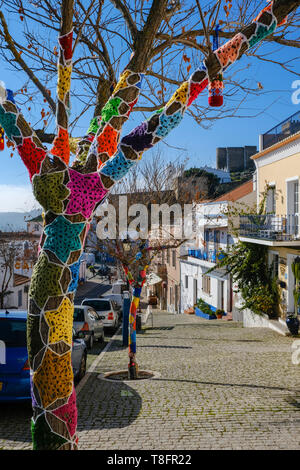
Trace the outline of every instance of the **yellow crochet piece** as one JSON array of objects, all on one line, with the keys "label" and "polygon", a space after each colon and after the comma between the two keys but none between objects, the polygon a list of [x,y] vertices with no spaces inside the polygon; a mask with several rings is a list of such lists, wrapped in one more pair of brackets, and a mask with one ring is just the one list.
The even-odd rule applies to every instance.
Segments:
[{"label": "yellow crochet piece", "polygon": [[188,82],[184,82],[173,95],[167,104],[166,108],[167,107],[172,103],[175,101],[181,102],[184,105],[186,105],[188,100],[188,92],[189,84]]},{"label": "yellow crochet piece", "polygon": [[70,91],[71,79],[72,65],[66,66],[64,66],[60,64],[58,70],[58,84],[57,91],[60,101],[64,102],[65,95]]},{"label": "yellow crochet piece", "polygon": [[60,306],[57,310],[50,311],[46,311],[44,315],[46,320],[49,327],[48,343],[51,344],[56,343],[62,340],[71,346],[72,340],[72,327],[74,306],[73,306],[68,298],[65,298],[62,302]]},{"label": "yellow crochet piece", "polygon": [[113,92],[113,94],[117,93],[119,90],[124,88],[128,86],[127,81],[127,79],[132,72],[131,72],[127,70],[121,74],[120,78]]},{"label": "yellow crochet piece", "polygon": [[72,154],[76,154],[77,146],[80,140],[81,139],[77,138],[70,137],[69,140],[70,151]]},{"label": "yellow crochet piece", "polygon": [[68,399],[72,392],[73,384],[73,375],[71,363],[71,352],[68,352],[62,356],[60,356],[49,350],[47,350],[44,357],[41,365],[33,375],[33,381],[39,392],[42,402],[43,408],[47,408],[57,400],[60,399]]}]

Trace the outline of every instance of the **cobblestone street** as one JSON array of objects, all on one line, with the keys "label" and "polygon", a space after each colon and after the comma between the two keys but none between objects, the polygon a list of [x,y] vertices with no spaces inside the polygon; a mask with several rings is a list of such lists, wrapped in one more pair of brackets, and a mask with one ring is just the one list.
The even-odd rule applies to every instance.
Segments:
[{"label": "cobblestone street", "polygon": [[[78,392],[78,424],[80,449],[156,449],[160,450],[225,449],[299,449],[300,439],[300,416],[299,367],[291,363],[291,346],[293,338],[280,336],[271,330],[256,328],[246,329],[239,323],[221,320],[207,321],[194,316],[165,314],[157,312],[154,316],[154,328],[147,326],[138,336],[137,356],[140,369],[158,372],[157,378],[132,382],[115,382],[103,380],[99,374],[127,368],[127,350],[122,345],[121,333],[114,337],[110,348],[98,358],[98,363]],[[29,421],[30,409],[10,420],[12,411],[1,405],[0,432],[0,448],[30,448]]]}]

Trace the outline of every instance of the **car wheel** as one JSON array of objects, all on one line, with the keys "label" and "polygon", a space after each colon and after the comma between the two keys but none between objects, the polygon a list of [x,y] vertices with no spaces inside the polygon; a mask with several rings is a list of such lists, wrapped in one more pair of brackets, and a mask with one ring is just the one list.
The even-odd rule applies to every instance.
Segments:
[{"label": "car wheel", "polygon": [[103,330],[102,334],[98,339],[99,343],[103,343],[104,341],[104,332]]},{"label": "car wheel", "polygon": [[78,382],[85,376],[86,372],[86,355],[85,353],[82,357],[80,365],[80,367],[77,380]]},{"label": "car wheel", "polygon": [[87,346],[88,349],[92,349],[93,347],[94,341],[94,337],[93,333],[92,333],[89,339]]}]

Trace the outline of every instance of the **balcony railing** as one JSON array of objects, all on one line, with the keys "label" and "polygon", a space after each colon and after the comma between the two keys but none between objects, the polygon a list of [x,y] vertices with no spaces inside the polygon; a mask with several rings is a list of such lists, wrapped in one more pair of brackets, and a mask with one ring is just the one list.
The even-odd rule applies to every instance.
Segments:
[{"label": "balcony railing", "polygon": [[263,135],[263,149],[270,147],[275,144],[300,131],[300,112],[298,111],[287,119],[264,134]]},{"label": "balcony railing", "polygon": [[193,249],[189,249],[188,252],[188,256],[193,257],[198,259],[215,263],[220,259],[220,255],[218,255],[216,250],[207,250]]},{"label": "balcony railing", "polygon": [[240,216],[240,235],[246,237],[276,241],[292,241],[300,239],[299,226],[299,216],[295,215],[279,216],[271,214],[265,215],[246,215]]}]

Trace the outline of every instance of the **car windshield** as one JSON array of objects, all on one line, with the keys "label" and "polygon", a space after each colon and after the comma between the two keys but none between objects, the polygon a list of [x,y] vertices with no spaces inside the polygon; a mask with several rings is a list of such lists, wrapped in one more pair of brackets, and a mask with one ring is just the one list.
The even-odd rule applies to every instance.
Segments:
[{"label": "car windshield", "polygon": [[86,300],[85,302],[84,300],[84,305],[88,305],[95,309],[97,311],[106,311],[111,310],[110,302],[105,300]]},{"label": "car windshield", "polygon": [[82,308],[76,308],[75,306],[74,311],[74,313],[73,318],[75,322],[84,322],[84,309]]},{"label": "car windshield", "polygon": [[26,347],[27,342],[26,333],[26,320],[17,319],[1,318],[0,321],[0,340],[4,341],[5,345],[8,347]]}]

